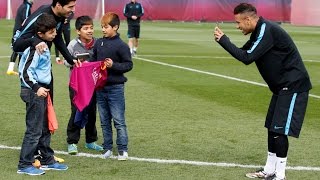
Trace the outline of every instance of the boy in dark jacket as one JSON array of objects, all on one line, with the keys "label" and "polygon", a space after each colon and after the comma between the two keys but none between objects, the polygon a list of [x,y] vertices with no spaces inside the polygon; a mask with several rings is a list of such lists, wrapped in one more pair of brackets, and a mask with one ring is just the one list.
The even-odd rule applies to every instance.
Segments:
[{"label": "boy in dark jacket", "polygon": [[117,132],[117,140],[116,140],[118,151],[118,160],[128,160],[128,141],[127,128],[125,118],[125,106],[124,85],[127,80],[123,73],[129,72],[133,67],[130,51],[128,45],[121,40],[117,31],[120,25],[120,20],[117,14],[111,12],[104,15],[101,20],[101,26],[104,37],[97,40],[94,46],[92,59],[95,61],[105,59],[108,73],[106,85],[100,90],[96,91],[98,109],[100,117],[102,130],[104,139],[103,147],[104,151],[103,157],[108,158],[112,155],[113,144],[112,129],[112,119]]}]

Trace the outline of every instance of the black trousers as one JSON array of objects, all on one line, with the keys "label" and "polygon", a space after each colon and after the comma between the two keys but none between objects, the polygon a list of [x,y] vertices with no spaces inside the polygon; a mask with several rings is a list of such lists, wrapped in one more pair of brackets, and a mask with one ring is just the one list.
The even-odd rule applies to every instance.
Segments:
[{"label": "black trousers", "polygon": [[[96,123],[96,109],[97,111],[96,104],[96,95],[94,94],[88,107],[87,106],[88,113],[89,111],[88,117],[88,121],[85,127],[85,133],[86,143],[90,143],[94,142],[98,140],[97,134]],[[72,101],[73,97],[74,97],[74,93],[73,89],[69,87],[69,93],[71,105],[71,114],[67,128],[67,143],[70,144],[77,144],[80,138],[80,134],[81,128],[75,124],[74,125],[74,120],[76,113],[77,108],[76,107]]]}]

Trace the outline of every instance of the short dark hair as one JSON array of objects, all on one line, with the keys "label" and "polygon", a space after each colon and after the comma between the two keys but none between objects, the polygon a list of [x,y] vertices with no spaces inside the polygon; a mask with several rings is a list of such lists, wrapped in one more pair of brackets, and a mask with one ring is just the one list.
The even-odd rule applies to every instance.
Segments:
[{"label": "short dark hair", "polygon": [[51,6],[54,7],[55,7],[58,2],[61,6],[64,6],[68,4],[73,1],[77,1],[75,0],[52,0],[52,2]]},{"label": "short dark hair", "polygon": [[78,31],[79,30],[85,25],[93,25],[93,21],[91,17],[87,16],[81,16],[77,18],[75,23],[75,27]]},{"label": "short dark hair", "polygon": [[117,24],[119,28],[120,24],[120,19],[118,15],[116,13],[112,12],[109,12],[107,13],[102,17],[101,21],[101,25],[104,26],[109,24],[112,27],[116,26]]},{"label": "short dark hair", "polygon": [[53,15],[45,13],[44,13],[38,17],[35,23],[35,33],[39,32],[44,33],[45,33],[55,28],[57,24],[55,19]]},{"label": "short dark hair", "polygon": [[252,4],[246,3],[242,3],[238,5],[234,8],[234,15],[239,14],[246,13],[250,12],[248,13],[252,13],[257,14],[257,10],[256,9]]}]

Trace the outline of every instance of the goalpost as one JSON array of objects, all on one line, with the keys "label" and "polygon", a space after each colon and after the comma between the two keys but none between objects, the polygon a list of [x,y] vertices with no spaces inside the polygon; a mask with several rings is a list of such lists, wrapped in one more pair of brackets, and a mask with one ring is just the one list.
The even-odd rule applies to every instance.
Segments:
[{"label": "goalpost", "polygon": [[6,19],[11,19],[12,17],[12,11],[11,4],[11,0],[7,0],[7,12]]}]

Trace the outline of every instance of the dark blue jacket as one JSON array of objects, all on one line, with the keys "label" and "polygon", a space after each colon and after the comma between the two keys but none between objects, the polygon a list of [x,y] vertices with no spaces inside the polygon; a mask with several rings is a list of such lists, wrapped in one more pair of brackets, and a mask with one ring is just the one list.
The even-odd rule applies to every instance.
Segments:
[{"label": "dark blue jacket", "polygon": [[112,67],[107,69],[107,85],[122,84],[127,81],[127,78],[123,74],[129,71],[133,68],[133,62],[132,62],[130,50],[127,44],[120,39],[119,34],[115,35],[117,36],[111,37],[106,37],[98,39],[95,44],[93,48],[93,54],[91,62],[92,61],[102,61],[106,59],[107,58],[111,58],[113,61],[113,65]]},{"label": "dark blue jacket", "polygon": [[[131,2],[127,4],[126,5],[124,8],[123,13],[127,20],[128,25],[140,25],[140,20],[141,18],[144,14],[144,10],[141,4],[136,2],[136,3]],[[134,15],[138,17],[136,18],[138,19],[134,20],[130,17]]]},{"label": "dark blue jacket", "polygon": [[24,0],[24,1],[19,7],[17,10],[15,21],[14,29],[13,30],[13,35],[16,31],[16,30],[20,28],[23,22],[31,13],[32,4],[30,3],[26,0]]}]

